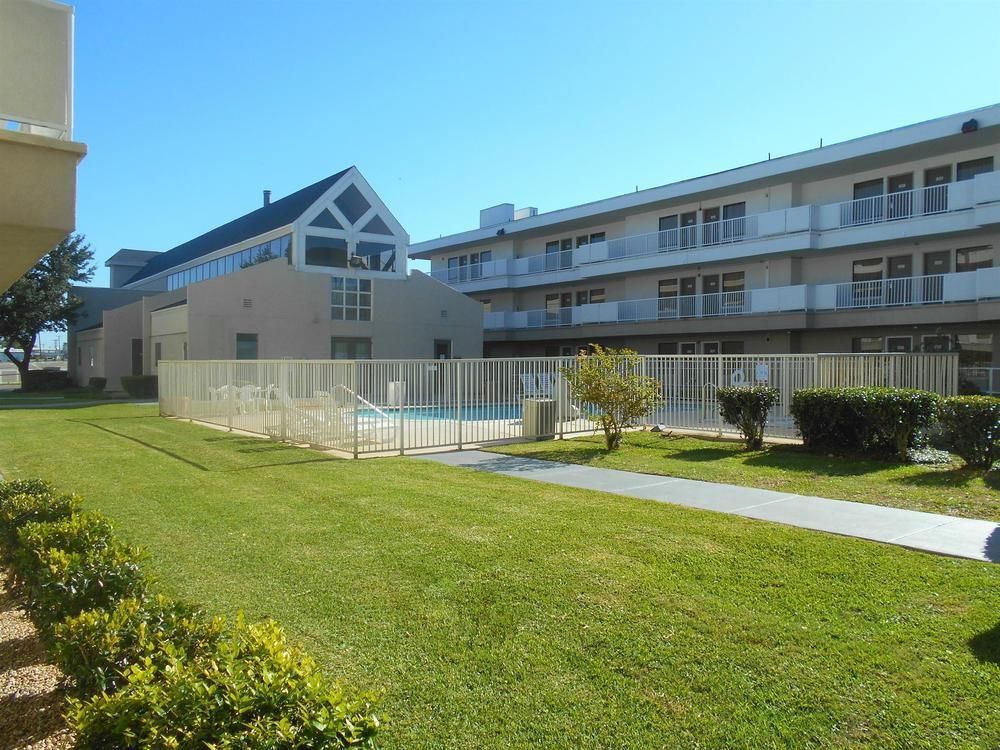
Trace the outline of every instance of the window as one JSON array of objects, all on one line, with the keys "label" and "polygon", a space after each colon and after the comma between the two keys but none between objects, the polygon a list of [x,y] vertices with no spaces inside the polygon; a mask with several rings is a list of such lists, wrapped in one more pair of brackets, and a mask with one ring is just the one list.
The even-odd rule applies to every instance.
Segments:
[{"label": "window", "polygon": [[372,359],[372,344],[370,338],[333,337],[331,340],[331,358],[337,360],[347,360]]},{"label": "window", "polygon": [[444,340],[436,339],[434,342],[433,354],[434,354],[433,358],[437,360],[444,360],[452,358],[452,344],[451,340]]},{"label": "window", "polygon": [[897,336],[895,337],[888,337],[886,340],[886,350],[891,353],[909,353],[912,349],[912,338],[909,336]]},{"label": "window", "polygon": [[724,223],[722,230],[722,239],[726,241],[737,241],[744,237],[746,225],[745,219],[746,213],[746,205],[744,201],[737,203],[724,205],[722,216]]},{"label": "window", "polygon": [[852,281],[856,282],[881,280],[883,276],[883,269],[884,263],[882,258],[874,258],[855,261],[853,265]]},{"label": "window", "polygon": [[744,354],[744,341],[723,341],[721,344],[721,354],[741,355]]},{"label": "window", "polygon": [[955,336],[955,346],[959,353],[959,363],[961,367],[990,367],[992,362],[993,337],[991,333],[975,333],[973,334],[959,334]]},{"label": "window", "polygon": [[589,235],[580,235],[582,236],[577,236],[576,241],[576,246],[579,247],[589,244]]},{"label": "window", "polygon": [[951,345],[950,336],[946,335],[926,335],[922,337],[922,351],[932,353],[945,353],[951,351]]},{"label": "window", "polygon": [[658,298],[670,298],[678,296],[678,281],[675,277],[670,279],[666,279],[658,281]]},{"label": "window", "polygon": [[590,289],[590,304],[596,304],[605,302],[605,290],[602,288],[595,289]]},{"label": "window", "polygon": [[88,349],[88,358],[90,367],[95,367],[95,350],[93,346],[89,346]]},{"label": "window", "polygon": [[253,360],[258,359],[258,334],[236,333],[236,360]]},{"label": "window", "polygon": [[305,242],[305,264],[314,266],[327,267],[346,268],[348,259],[348,248],[346,239],[319,237],[307,235]]},{"label": "window", "polygon": [[599,232],[590,234],[590,243],[593,244],[605,241],[606,236],[606,232]]},{"label": "window", "polygon": [[680,222],[681,228],[679,234],[679,246],[684,248],[696,245],[697,232],[697,211],[693,211],[680,214]]},{"label": "window", "polygon": [[962,162],[957,165],[957,181],[971,180],[977,175],[993,171],[993,156]]},{"label": "window", "polygon": [[661,355],[676,355],[678,352],[678,342],[660,342],[657,346],[657,353]]},{"label": "window", "polygon": [[362,321],[370,321],[372,312],[372,283],[370,279],[362,279],[339,277],[331,277],[331,316],[333,320]]},{"label": "window", "polygon": [[980,247],[964,248],[956,250],[956,272],[972,271],[983,268],[993,268],[992,246],[978,246]]},{"label": "window", "polygon": [[334,201],[335,204],[346,219],[352,224],[356,223],[371,207],[369,203],[354,184],[350,184],[344,190]]},{"label": "window", "polygon": [[394,272],[396,258],[395,245],[391,244],[367,241],[357,241],[351,265],[357,265],[364,269],[383,272]]},{"label": "window", "polygon": [[553,316],[558,317],[560,308],[560,294],[556,293],[545,294],[545,308],[547,316]]},{"label": "window", "polygon": [[589,300],[589,294],[587,290],[586,290],[576,292],[576,305],[579,306],[588,304]]},{"label": "window", "polygon": [[744,272],[739,272],[723,273],[722,280],[723,292],[740,292],[744,291]]},{"label": "window", "polygon": [[679,225],[678,222],[678,216],[675,214],[659,218],[659,226],[658,249],[670,249],[678,247],[679,238],[677,230]]},{"label": "window", "polygon": [[852,353],[874,353],[883,351],[883,341],[882,337],[861,337],[852,339]]},{"label": "window", "polygon": [[855,183],[853,189],[853,196],[855,200],[877,197],[883,195],[883,180],[881,178]]}]

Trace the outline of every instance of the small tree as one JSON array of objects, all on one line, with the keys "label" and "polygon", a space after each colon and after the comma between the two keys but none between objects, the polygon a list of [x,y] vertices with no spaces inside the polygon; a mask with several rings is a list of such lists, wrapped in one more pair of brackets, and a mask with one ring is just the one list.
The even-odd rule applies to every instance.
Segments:
[{"label": "small tree", "polygon": [[618,448],[621,442],[623,430],[644,416],[662,400],[660,383],[655,379],[641,374],[641,358],[634,350],[606,348],[593,344],[591,354],[581,352],[573,366],[562,368],[562,373],[568,383],[574,398],[583,403],[589,419],[599,424],[604,432],[606,448],[612,450]]},{"label": "small tree", "polygon": [[[71,293],[71,284],[89,281],[93,276],[94,268],[92,264],[93,254],[83,235],[70,234],[0,296],[0,341],[5,355],[17,367],[23,384],[30,369],[31,358],[40,333],[46,331],[64,331],[75,319],[75,311],[80,303]],[[11,351],[17,348],[23,350],[23,357],[19,360]]]},{"label": "small tree", "polygon": [[726,422],[738,428],[743,436],[747,450],[760,450],[763,445],[763,435],[769,411],[780,399],[779,391],[775,388],[762,385],[746,386],[718,387],[717,392],[720,414]]}]

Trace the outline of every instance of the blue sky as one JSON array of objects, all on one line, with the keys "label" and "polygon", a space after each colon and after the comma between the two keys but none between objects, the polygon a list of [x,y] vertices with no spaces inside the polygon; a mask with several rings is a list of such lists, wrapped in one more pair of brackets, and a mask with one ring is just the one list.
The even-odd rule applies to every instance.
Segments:
[{"label": "blue sky", "polygon": [[120,247],[164,250],[257,207],[264,187],[279,197],[351,164],[357,164],[415,241],[476,227],[480,208],[506,201],[551,210],[817,146],[1000,101],[995,33],[1000,23],[1000,3],[756,2],[343,2],[242,0],[79,0],[76,4],[76,139],[89,144],[89,154],[79,168],[78,229],[89,237],[101,267],[93,283],[107,284],[103,261]]}]

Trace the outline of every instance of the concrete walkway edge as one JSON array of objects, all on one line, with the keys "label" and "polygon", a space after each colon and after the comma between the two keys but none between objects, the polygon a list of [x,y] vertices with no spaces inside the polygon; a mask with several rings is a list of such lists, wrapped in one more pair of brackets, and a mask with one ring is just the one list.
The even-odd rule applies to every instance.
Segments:
[{"label": "concrete walkway edge", "polygon": [[962,518],[847,501],[805,496],[747,487],[654,475],[471,450],[420,455],[412,458],[519,478],[726,513],[808,529],[871,540],[938,554],[991,562],[1000,562],[1000,524],[990,521]]}]

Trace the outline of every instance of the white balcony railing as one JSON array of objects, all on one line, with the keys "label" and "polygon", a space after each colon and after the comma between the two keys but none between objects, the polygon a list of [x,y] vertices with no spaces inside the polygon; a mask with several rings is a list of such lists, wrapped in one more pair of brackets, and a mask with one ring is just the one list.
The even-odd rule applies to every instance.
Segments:
[{"label": "white balcony railing", "polygon": [[67,140],[72,136],[72,70],[73,12],[70,6],[36,0],[3,0],[0,4],[0,84],[0,130],[10,130]]},{"label": "white balcony railing", "polygon": [[1000,268],[986,268],[968,272],[811,286],[800,285],[686,296],[615,301],[570,307],[512,312],[489,312],[484,317],[484,328],[494,330],[688,319],[805,311],[839,311],[965,302],[1000,299]]},{"label": "white balcony railing", "polygon": [[658,231],[652,233],[628,236],[607,241],[607,259],[612,260],[653,254],[659,252],[683,250],[740,242],[758,237],[758,215],[742,217]]},{"label": "white balcony railing", "polygon": [[846,227],[906,219],[921,216],[947,212],[949,208],[949,183],[848,201],[839,204],[841,227]]}]

